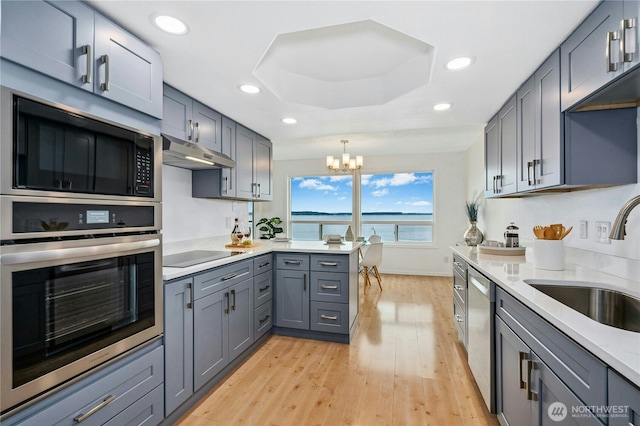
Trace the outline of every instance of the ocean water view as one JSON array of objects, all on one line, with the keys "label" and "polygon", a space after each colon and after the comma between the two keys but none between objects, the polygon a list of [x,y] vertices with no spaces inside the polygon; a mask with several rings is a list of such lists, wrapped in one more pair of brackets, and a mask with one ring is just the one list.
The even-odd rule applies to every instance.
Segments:
[{"label": "ocean water view", "polygon": [[[362,213],[361,236],[367,237],[373,234],[381,235],[383,242],[405,241],[410,242],[432,242],[432,224],[418,222],[430,222],[434,219],[432,214],[392,212],[393,213]],[[328,234],[339,234],[344,236],[353,216],[349,213],[296,212],[291,212],[291,238],[299,240],[317,240]],[[353,230],[354,235],[359,235]]]}]

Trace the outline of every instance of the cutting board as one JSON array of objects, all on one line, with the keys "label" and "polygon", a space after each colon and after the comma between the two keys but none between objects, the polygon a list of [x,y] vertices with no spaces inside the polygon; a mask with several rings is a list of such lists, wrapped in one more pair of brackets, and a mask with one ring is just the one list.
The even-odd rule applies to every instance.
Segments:
[{"label": "cutting board", "polygon": [[239,249],[244,248],[253,248],[258,247],[262,245],[262,243],[258,242],[254,242],[251,244],[229,244],[225,245],[225,248],[237,248]]}]

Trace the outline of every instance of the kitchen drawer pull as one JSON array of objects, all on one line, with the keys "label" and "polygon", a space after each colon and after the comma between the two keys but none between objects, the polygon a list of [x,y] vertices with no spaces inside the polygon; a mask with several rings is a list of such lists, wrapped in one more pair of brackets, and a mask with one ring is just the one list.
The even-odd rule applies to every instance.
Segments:
[{"label": "kitchen drawer pull", "polygon": [[82,83],[92,83],[92,48],[90,44],[82,46],[82,53],[87,55],[86,62],[86,74],[82,76]]},{"label": "kitchen drawer pull", "polygon": [[187,140],[190,141],[193,139],[193,135],[194,123],[190,118],[187,123],[188,123],[188,133]]},{"label": "kitchen drawer pull", "polygon": [[528,353],[523,352],[519,352],[518,369],[518,375],[519,381],[518,386],[519,384],[519,389],[524,389],[527,387],[527,383],[523,380],[522,367],[522,362],[529,359],[529,357]]},{"label": "kitchen drawer pull", "polygon": [[338,266],[338,263],[336,262],[330,262],[322,261],[318,263],[322,266]]},{"label": "kitchen drawer pull", "polygon": [[630,18],[622,21],[622,26],[623,34],[621,38],[621,51],[623,55],[623,62],[633,62],[634,58],[636,43],[636,18]]},{"label": "kitchen drawer pull", "polygon": [[454,316],[456,321],[459,322],[464,322],[464,320],[462,316],[458,314],[455,314]]},{"label": "kitchen drawer pull", "polygon": [[303,290],[306,291],[307,289],[307,274],[305,274],[307,273],[303,274]]},{"label": "kitchen drawer pull", "polygon": [[226,175],[224,178],[225,186],[224,193],[227,194],[228,194],[228,178]]},{"label": "kitchen drawer pull", "polygon": [[270,262],[265,262],[263,263],[258,265],[259,268],[262,268],[270,265]]},{"label": "kitchen drawer pull", "polygon": [[263,319],[260,319],[259,322],[260,326],[261,325],[269,320],[270,316],[271,315],[265,315],[267,316]]},{"label": "kitchen drawer pull", "polygon": [[221,278],[221,281],[226,281],[234,278],[238,276],[238,274],[232,274]]},{"label": "kitchen drawer pull", "polygon": [[612,48],[612,43],[615,41],[620,39],[620,35],[616,30],[611,32],[607,32],[606,41],[606,72],[616,72],[618,69],[618,58],[613,59],[613,54],[617,49]]},{"label": "kitchen drawer pull", "polygon": [[109,56],[105,54],[101,56],[101,61],[105,66],[105,79],[104,83],[101,84],[101,90],[105,91],[109,91],[110,87],[110,73],[109,68],[110,70],[109,61]]},{"label": "kitchen drawer pull", "polygon": [[463,287],[459,285],[454,285],[454,289],[457,291],[464,291],[464,287]]},{"label": "kitchen drawer pull", "polygon": [[259,288],[259,292],[262,292],[268,290],[270,287],[270,285],[266,285],[265,287]]},{"label": "kitchen drawer pull", "polygon": [[187,288],[189,291],[189,301],[186,306],[188,309],[192,309],[193,308],[194,298],[193,290],[193,286],[192,282],[190,282],[187,284]]},{"label": "kitchen drawer pull", "polygon": [[462,263],[460,262],[454,261],[453,264],[462,269],[464,269],[464,267]]},{"label": "kitchen drawer pull", "polygon": [[528,184],[529,186],[533,186],[533,180],[532,176],[533,162],[531,161],[532,162],[527,162],[527,172]]},{"label": "kitchen drawer pull", "polygon": [[195,122],[195,132],[196,130],[195,137],[195,142],[197,143],[199,142],[200,134],[199,122]]},{"label": "kitchen drawer pull", "polygon": [[298,260],[284,260],[284,264],[287,265],[301,265],[302,263],[302,261]]},{"label": "kitchen drawer pull", "polygon": [[261,196],[261,184],[259,183],[257,183],[257,198],[260,198]]},{"label": "kitchen drawer pull", "polygon": [[531,372],[537,368],[536,363],[536,362],[531,360],[527,360],[527,380],[526,384],[527,400],[534,401],[538,401],[537,394],[531,390]]},{"label": "kitchen drawer pull", "polygon": [[229,299],[229,292],[225,292],[224,295],[224,296],[226,300],[226,307],[224,312],[225,314],[229,314],[229,306],[230,308]]},{"label": "kitchen drawer pull", "polygon": [[231,307],[231,311],[235,311],[236,307],[236,294],[235,290],[231,290],[231,294],[233,297],[233,303]]},{"label": "kitchen drawer pull", "polygon": [[74,418],[74,423],[79,423],[83,421],[115,400],[115,396],[111,395],[109,395],[99,404],[87,412],[78,416]]},{"label": "kitchen drawer pull", "polygon": [[336,285],[321,285],[321,288],[324,289],[328,289],[333,290],[338,289],[338,286]]},{"label": "kitchen drawer pull", "polygon": [[335,321],[339,318],[336,316],[332,316],[324,315],[324,314],[319,317],[322,319]]}]

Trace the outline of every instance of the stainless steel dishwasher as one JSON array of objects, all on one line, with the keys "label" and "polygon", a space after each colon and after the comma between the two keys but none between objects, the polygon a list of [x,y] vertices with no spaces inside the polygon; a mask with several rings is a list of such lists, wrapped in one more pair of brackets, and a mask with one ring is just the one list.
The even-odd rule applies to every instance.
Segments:
[{"label": "stainless steel dishwasher", "polygon": [[495,412],[494,380],[494,333],[495,291],[490,280],[473,268],[468,267],[468,318],[467,322],[468,332],[468,364],[486,404],[490,412]]}]

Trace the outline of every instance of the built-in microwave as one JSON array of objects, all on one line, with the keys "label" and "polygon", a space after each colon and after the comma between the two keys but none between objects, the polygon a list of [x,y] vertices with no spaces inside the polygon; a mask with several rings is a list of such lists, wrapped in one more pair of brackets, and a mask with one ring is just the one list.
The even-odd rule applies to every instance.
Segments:
[{"label": "built-in microwave", "polygon": [[1,168],[2,194],[101,199],[142,200],[159,202],[161,198],[160,176],[162,160],[162,142],[160,137],[102,120],[65,106],[40,99],[2,87],[0,104],[1,124],[0,164]]}]

